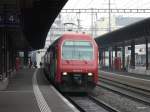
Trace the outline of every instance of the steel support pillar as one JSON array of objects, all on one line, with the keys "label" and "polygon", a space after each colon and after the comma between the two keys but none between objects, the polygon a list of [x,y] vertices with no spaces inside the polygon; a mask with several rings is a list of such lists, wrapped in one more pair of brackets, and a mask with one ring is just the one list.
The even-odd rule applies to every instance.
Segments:
[{"label": "steel support pillar", "polygon": [[134,39],[131,43],[131,68],[135,69],[135,42]]},{"label": "steel support pillar", "polygon": [[122,70],[125,71],[125,46],[123,42],[122,51]]},{"label": "steel support pillar", "polygon": [[12,42],[10,38],[8,38],[8,43],[9,43],[8,47],[9,55],[9,73],[12,72],[12,60],[13,54],[12,56],[13,52],[13,47]]},{"label": "steel support pillar", "polygon": [[10,37],[8,41],[9,41],[9,47],[8,45],[9,49],[8,47],[9,51],[9,73],[10,71],[12,67],[11,68],[12,63],[11,59],[12,55],[12,46],[10,41]]},{"label": "steel support pillar", "polygon": [[111,63],[112,70],[114,68],[114,64],[113,59],[114,58],[113,53],[113,49],[112,47],[112,52],[111,56],[112,60]]},{"label": "steel support pillar", "polygon": [[[0,81],[2,78],[2,44],[3,40],[2,42],[3,38],[1,37],[0,40]],[[0,30],[0,35],[1,35],[1,31]]]},{"label": "steel support pillar", "polygon": [[109,71],[111,68],[111,63],[112,65],[111,61],[112,63],[111,56],[111,50],[112,52],[111,48],[108,49],[109,55]]},{"label": "steel support pillar", "polygon": [[146,48],[146,70],[150,69],[149,68],[149,64],[148,53],[148,38],[145,38]]},{"label": "steel support pillar", "polygon": [[2,46],[2,55],[0,56],[2,56],[1,60],[2,58],[1,64],[2,62],[2,67],[1,65],[2,69],[1,67],[2,71],[2,78],[1,78],[2,80],[5,76],[6,78],[7,70],[7,57],[6,53],[7,55],[6,48],[6,43],[7,45],[6,39],[6,35],[3,29],[1,32],[2,44],[1,42]]},{"label": "steel support pillar", "polygon": [[[99,48],[99,62],[101,62],[101,61],[103,57],[102,53],[103,55],[103,50]],[[99,63],[99,64],[100,64],[101,63]]]},{"label": "steel support pillar", "polygon": [[15,70],[15,49],[13,45],[12,46],[12,58],[11,56],[12,66],[11,64],[12,71]]},{"label": "steel support pillar", "polygon": [[[3,34],[2,38],[3,36],[3,61],[4,59],[3,64],[3,75],[4,73],[3,78],[6,77],[7,77],[7,47],[6,49],[7,45],[7,41],[6,36],[7,38],[6,31],[6,27],[3,27],[2,34]],[[6,6],[5,4],[3,8],[4,14],[4,24],[6,24]]]},{"label": "steel support pillar", "polygon": [[4,63],[3,68],[3,78],[6,77],[7,71],[7,60],[6,62],[7,58],[7,57],[6,53],[7,55],[6,50],[6,35],[4,31],[3,34],[4,32],[3,37],[3,61],[4,59],[3,65]]},{"label": "steel support pillar", "polygon": [[5,33],[5,69],[6,77],[8,77],[8,38],[6,32]]},{"label": "steel support pillar", "polygon": [[101,48],[99,48],[99,65],[101,69],[103,66],[103,54],[104,50]]},{"label": "steel support pillar", "polygon": [[5,50],[4,37],[3,30],[2,33],[2,75],[1,79],[3,79],[3,76],[5,71],[4,67],[5,69]]},{"label": "steel support pillar", "polygon": [[14,60],[13,59],[14,67],[13,69],[16,70],[17,66],[16,65],[16,59],[19,55],[16,49],[15,48],[13,54],[14,58],[13,56]]},{"label": "steel support pillar", "polygon": [[103,68],[105,68],[105,48],[103,51]]},{"label": "steel support pillar", "polygon": [[27,48],[24,52],[24,65],[26,66],[28,63],[28,52]]},{"label": "steel support pillar", "polygon": [[117,46],[115,46],[115,57],[117,57]]}]

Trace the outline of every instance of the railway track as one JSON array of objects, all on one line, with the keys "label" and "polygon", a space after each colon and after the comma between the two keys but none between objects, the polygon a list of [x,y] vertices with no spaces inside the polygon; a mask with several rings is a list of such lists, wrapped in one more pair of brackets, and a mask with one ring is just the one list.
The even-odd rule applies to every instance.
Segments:
[{"label": "railway track", "polygon": [[104,102],[99,100],[92,96],[77,97],[75,96],[67,96],[67,99],[69,99],[69,101],[75,105],[81,112],[120,112],[109,105],[104,103]]},{"label": "railway track", "polygon": [[130,85],[124,84],[120,82],[112,80],[105,78],[100,77],[99,79],[100,83],[99,82],[98,86],[108,90],[112,91],[116,93],[127,97],[131,99],[137,101],[135,102],[140,102],[150,106],[150,91],[146,90],[142,88],[134,87]]}]

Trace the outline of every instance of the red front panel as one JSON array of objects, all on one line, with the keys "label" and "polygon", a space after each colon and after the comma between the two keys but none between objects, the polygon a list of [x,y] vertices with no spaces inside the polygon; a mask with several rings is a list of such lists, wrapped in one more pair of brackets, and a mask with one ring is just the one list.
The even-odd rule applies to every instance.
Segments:
[{"label": "red front panel", "polygon": [[[62,37],[58,43],[57,60],[57,67],[56,80],[57,82],[61,82],[62,72],[80,73],[93,73],[94,75],[94,82],[96,83],[98,80],[98,49],[96,44],[94,40],[90,38],[85,35],[84,36],[83,38],[81,34],[79,37],[78,37],[74,35],[69,37],[65,36],[67,37]],[[93,59],[91,60],[68,60],[62,59],[62,46],[64,41],[66,40],[70,40],[70,38],[78,41],[80,40],[82,41],[88,41],[92,42],[93,48],[94,50],[93,55]],[[84,37],[84,40],[83,39]]]}]

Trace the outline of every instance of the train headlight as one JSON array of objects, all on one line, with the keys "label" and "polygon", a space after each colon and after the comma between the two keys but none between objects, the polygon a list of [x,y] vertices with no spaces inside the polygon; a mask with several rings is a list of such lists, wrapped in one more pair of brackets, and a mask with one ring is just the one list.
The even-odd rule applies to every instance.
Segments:
[{"label": "train headlight", "polygon": [[92,76],[93,74],[92,73],[88,73],[88,76]]},{"label": "train headlight", "polygon": [[67,75],[67,72],[63,72],[63,75]]}]

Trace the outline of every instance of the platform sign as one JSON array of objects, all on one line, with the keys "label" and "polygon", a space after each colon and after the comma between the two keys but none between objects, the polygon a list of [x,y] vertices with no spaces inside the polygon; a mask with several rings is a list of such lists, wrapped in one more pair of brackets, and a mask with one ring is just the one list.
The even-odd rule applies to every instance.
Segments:
[{"label": "platform sign", "polygon": [[19,16],[17,14],[13,13],[5,13],[7,14],[0,13],[0,27],[18,27],[19,25]]},{"label": "platform sign", "polygon": [[17,14],[13,13],[8,13],[7,12],[6,16],[5,20],[6,18],[5,25],[8,27],[14,27],[19,25],[19,16]]}]

